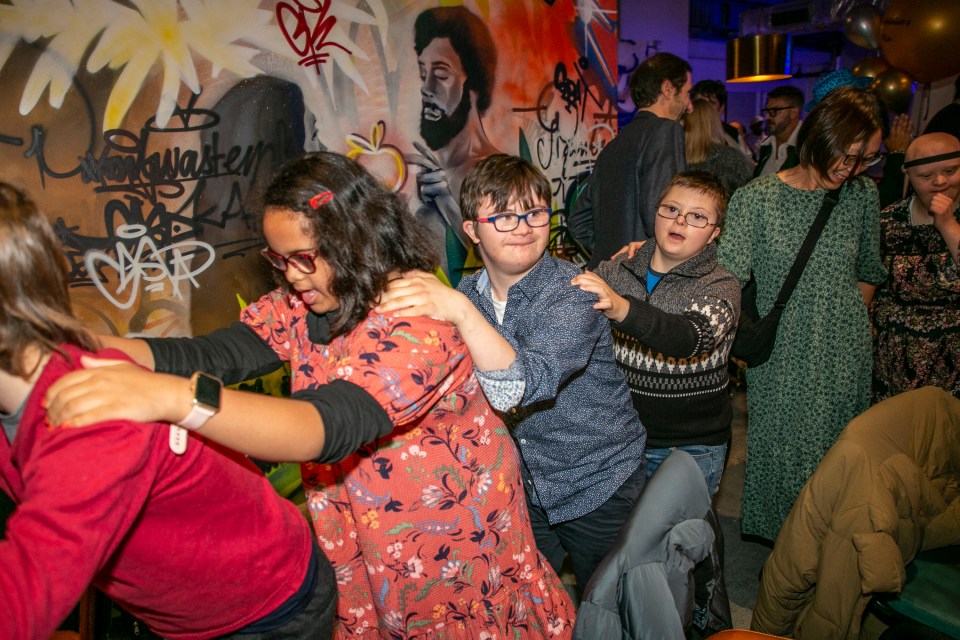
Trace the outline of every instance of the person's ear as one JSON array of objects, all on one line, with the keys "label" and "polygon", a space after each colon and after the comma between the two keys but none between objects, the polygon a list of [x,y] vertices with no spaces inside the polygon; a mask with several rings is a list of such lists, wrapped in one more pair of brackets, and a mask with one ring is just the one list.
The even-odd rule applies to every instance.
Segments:
[{"label": "person's ear", "polygon": [[470,238],[473,243],[478,244],[480,243],[479,238],[477,234],[477,222],[469,220],[463,220],[462,227],[467,236]]},{"label": "person's ear", "polygon": [[669,79],[663,81],[661,88],[661,94],[669,99],[673,97],[673,95],[677,93],[677,89],[673,85]]},{"label": "person's ear", "polygon": [[712,242],[714,242],[721,232],[721,227],[717,226],[715,226],[713,231],[708,242],[708,244]]}]

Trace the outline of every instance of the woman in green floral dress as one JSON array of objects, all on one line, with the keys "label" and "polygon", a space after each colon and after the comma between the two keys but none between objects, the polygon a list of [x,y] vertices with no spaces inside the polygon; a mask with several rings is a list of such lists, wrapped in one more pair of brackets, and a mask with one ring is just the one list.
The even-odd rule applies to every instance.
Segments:
[{"label": "woman in green floral dress", "polygon": [[747,370],[748,407],[747,462],[741,525],[743,533],[774,540],[799,491],[847,423],[869,406],[871,379],[871,336],[864,294],[887,275],[879,259],[879,200],[875,184],[860,173],[880,159],[882,115],[875,96],[867,91],[844,86],[833,91],[812,111],[799,132],[800,165],[753,181],[738,190],[730,201],[727,226],[718,246],[720,262],[745,284],[752,272],[757,284],[757,305],[761,316],[769,311],[828,190],[841,188],[840,197],[784,311],[772,355],[766,364]]}]

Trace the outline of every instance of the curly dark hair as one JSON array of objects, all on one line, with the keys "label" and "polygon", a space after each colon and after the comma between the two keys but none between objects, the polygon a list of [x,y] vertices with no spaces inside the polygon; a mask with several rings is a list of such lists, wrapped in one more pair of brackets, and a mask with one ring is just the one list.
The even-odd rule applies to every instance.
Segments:
[{"label": "curly dark hair", "polygon": [[[302,214],[304,231],[315,240],[319,256],[334,271],[329,290],[338,298],[339,306],[330,324],[331,337],[342,335],[353,329],[368,313],[387,284],[390,274],[413,270],[435,271],[439,261],[436,248],[430,243],[426,232],[402,199],[384,186],[355,161],[333,152],[318,152],[299,157],[285,164],[270,181],[261,197],[265,214],[272,208],[289,210]],[[332,192],[333,198],[314,208],[309,201],[324,191]]]},{"label": "curly dark hair", "polygon": [[462,66],[467,77],[464,87],[477,93],[476,107],[479,114],[483,115],[491,104],[497,61],[497,51],[488,28],[480,18],[462,6],[428,8],[417,16],[414,26],[414,46],[417,57],[436,38],[447,38],[459,57]]},{"label": "curly dark hair", "polygon": [[33,373],[25,356],[28,349],[39,348],[41,355],[54,351],[61,353],[60,344],[68,343],[93,351],[98,347],[95,337],[73,316],[68,291],[68,266],[60,244],[49,221],[24,192],[0,181],[0,309],[0,369],[18,377],[27,378]]}]

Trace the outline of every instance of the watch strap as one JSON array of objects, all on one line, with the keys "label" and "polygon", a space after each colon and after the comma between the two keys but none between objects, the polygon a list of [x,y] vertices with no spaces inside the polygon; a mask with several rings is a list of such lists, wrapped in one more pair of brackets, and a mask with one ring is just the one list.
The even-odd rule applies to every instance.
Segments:
[{"label": "watch strap", "polygon": [[209,419],[218,413],[219,409],[219,405],[215,406],[211,406],[201,402],[198,396],[197,389],[198,380],[201,375],[212,379],[221,384],[219,380],[211,376],[207,376],[201,372],[195,372],[190,379],[191,387],[192,404],[188,415],[177,423],[178,426],[191,431],[196,431],[203,427]]}]

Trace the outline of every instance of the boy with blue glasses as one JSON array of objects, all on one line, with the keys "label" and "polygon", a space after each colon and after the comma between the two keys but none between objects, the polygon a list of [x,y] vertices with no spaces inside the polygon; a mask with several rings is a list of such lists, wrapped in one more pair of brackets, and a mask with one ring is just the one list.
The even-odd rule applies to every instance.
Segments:
[{"label": "boy with blue glasses", "polygon": [[450,289],[428,274],[410,274],[392,283],[378,310],[406,315],[431,315],[454,322],[467,343],[483,390],[493,407],[502,412],[522,455],[524,483],[531,521],[538,548],[558,571],[569,552],[578,587],[583,588],[607,552],[645,485],[644,443],[647,435],[631,403],[628,389],[614,359],[609,323],[593,306],[594,297],[570,285],[570,279],[582,272],[574,264],[548,256],[551,187],[547,179],[529,163],[517,157],[497,153],[479,162],[466,177],[459,196],[465,232],[477,246],[485,268],[461,280],[457,290]]}]

